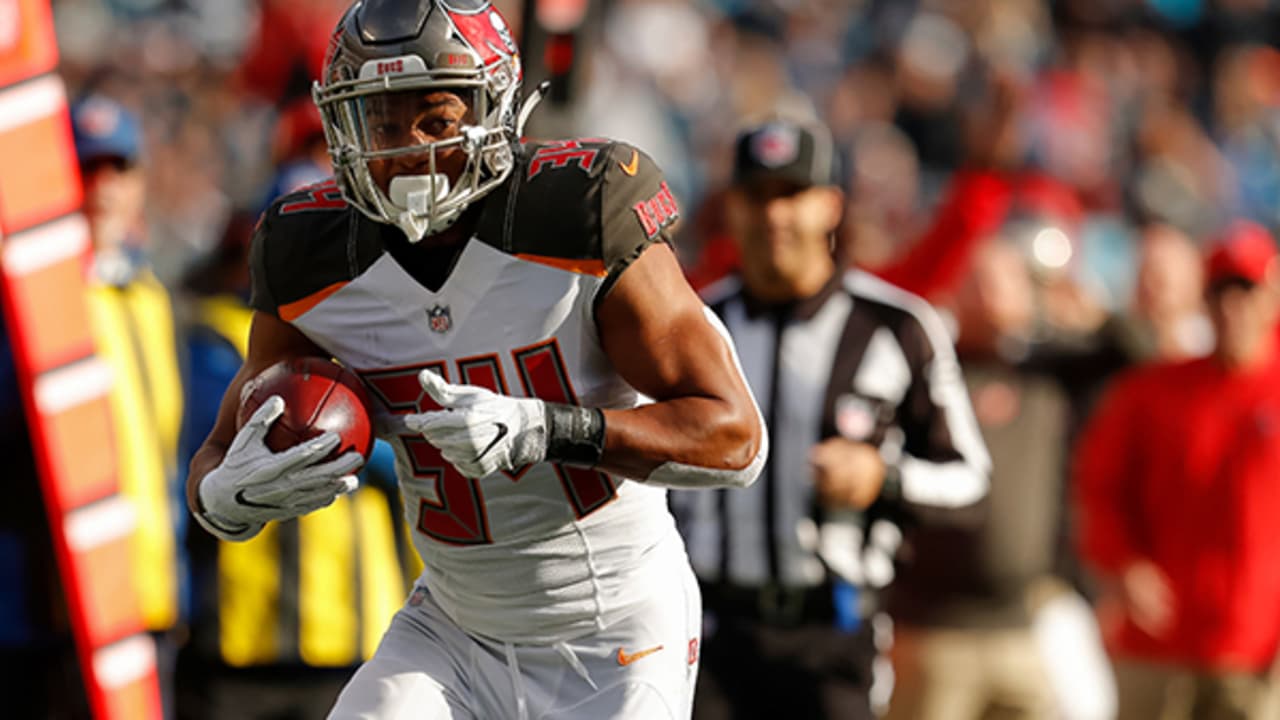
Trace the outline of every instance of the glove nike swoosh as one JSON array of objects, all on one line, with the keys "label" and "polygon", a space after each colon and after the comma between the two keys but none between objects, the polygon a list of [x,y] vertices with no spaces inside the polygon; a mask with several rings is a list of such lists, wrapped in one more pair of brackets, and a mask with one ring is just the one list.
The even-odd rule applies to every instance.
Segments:
[{"label": "glove nike swoosh", "polygon": [[249,507],[269,509],[281,509],[281,506],[270,504],[258,503],[250,500],[245,497],[246,489],[242,488],[234,494],[234,500],[241,505]]},{"label": "glove nike swoosh", "polygon": [[484,457],[487,453],[495,447],[497,443],[503,439],[508,433],[508,428],[506,424],[499,422],[494,423],[497,427],[498,431],[496,436],[482,452],[477,456],[477,460]]}]

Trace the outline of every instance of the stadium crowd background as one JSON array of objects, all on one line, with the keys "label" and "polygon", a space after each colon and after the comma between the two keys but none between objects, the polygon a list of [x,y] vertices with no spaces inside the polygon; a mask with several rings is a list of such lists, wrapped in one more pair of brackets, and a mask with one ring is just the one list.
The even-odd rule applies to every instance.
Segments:
[{"label": "stadium crowd background", "polygon": [[[1249,218],[1275,233],[1280,227],[1280,10],[1271,0],[618,0],[591,2],[579,35],[567,103],[549,102],[534,115],[529,134],[545,137],[601,136],[627,140],[648,151],[664,169],[684,211],[678,249],[699,285],[733,268],[717,213],[719,194],[729,180],[733,136],[744,121],[779,113],[822,121],[831,128],[841,153],[848,208],[840,243],[851,261],[874,268],[906,253],[932,222],[955,177],[985,141],[984,159],[1015,180],[994,232],[1021,249],[1035,283],[1034,339],[1066,353],[1097,344],[1112,318],[1129,316],[1174,324],[1172,345],[1149,339],[1150,348],[1129,357],[1195,355],[1209,349],[1197,254],[1174,251],[1157,259],[1151,229],[1177,236],[1176,246],[1198,250],[1231,219]],[[244,219],[259,213],[276,190],[314,177],[319,127],[309,112],[309,86],[342,0],[54,0],[62,72],[72,98],[92,92],[117,99],[143,119],[148,250],[160,279],[176,288],[188,271],[247,234]],[[962,290],[971,260],[965,256],[928,295],[944,308]],[[1074,569],[1068,537],[1058,569],[1088,593],[1089,579]],[[1066,384],[1080,417],[1096,386]],[[519,0],[495,0],[521,38]],[[526,52],[526,91],[544,74],[535,52]]]},{"label": "stadium crowd background", "polygon": [[[588,134],[626,139],[648,150],[666,171],[684,208],[693,209],[727,180],[731,137],[744,119],[777,111],[813,114],[828,122],[847,155],[846,176],[854,191],[850,231],[858,259],[876,265],[915,235],[961,156],[961,118],[989,101],[996,80],[1017,87],[1019,162],[1044,169],[1073,195],[1057,222],[1072,224],[1070,270],[1095,300],[1112,309],[1126,305],[1133,282],[1135,220],[1153,215],[1201,237],[1231,215],[1249,216],[1273,228],[1280,222],[1275,106],[1280,94],[1280,53],[1272,45],[1278,21],[1267,0],[1200,0],[888,2],[869,0],[706,0],[590,2],[570,105],[539,110],[532,133],[546,135]],[[318,65],[328,25],[346,3],[339,0],[57,0],[54,5],[63,74],[73,92],[96,87],[140,112],[145,120],[151,245],[162,276],[171,277],[215,242],[231,209],[260,207],[288,138],[278,122],[290,101],[306,95],[310,69]],[[496,2],[519,32],[520,2]],[[686,253],[698,246],[697,224],[685,223]],[[539,65],[525,57],[532,80]]]}]

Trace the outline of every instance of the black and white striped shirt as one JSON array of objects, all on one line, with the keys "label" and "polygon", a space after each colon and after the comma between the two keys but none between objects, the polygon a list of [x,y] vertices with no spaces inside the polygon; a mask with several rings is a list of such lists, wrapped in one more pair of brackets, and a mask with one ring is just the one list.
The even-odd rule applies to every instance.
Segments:
[{"label": "black and white striped shirt", "polygon": [[[866,566],[863,548],[863,525],[827,515],[816,504],[808,453],[818,442],[838,435],[878,446],[885,460],[896,467],[901,477],[901,507],[907,509],[971,507],[987,492],[990,460],[973,414],[950,339],[937,314],[925,301],[859,270],[835,276],[816,296],[782,306],[765,306],[752,300],[733,277],[706,290],[706,301],[725,323],[737,347],[744,373],[767,420],[771,453],[759,481],[746,489],[673,491],[670,498],[684,534],[692,563],[701,580],[745,587],[772,585],[810,587],[826,582],[828,569],[858,584],[883,585],[886,569]],[[871,525],[870,535],[895,531]],[[896,544],[892,537],[880,544]]]}]

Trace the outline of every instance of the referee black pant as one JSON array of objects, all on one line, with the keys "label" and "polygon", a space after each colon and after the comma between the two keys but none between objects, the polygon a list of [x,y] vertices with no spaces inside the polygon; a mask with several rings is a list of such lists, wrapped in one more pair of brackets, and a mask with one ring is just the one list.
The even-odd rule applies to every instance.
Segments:
[{"label": "referee black pant", "polygon": [[869,720],[875,717],[871,708],[872,665],[876,655],[872,626],[867,621],[851,632],[836,627],[831,609],[829,587],[800,592],[804,594],[775,603],[777,593],[762,600],[762,590],[737,590],[704,586],[704,604],[709,614],[701,649],[701,666],[695,696],[693,720],[779,720]]}]

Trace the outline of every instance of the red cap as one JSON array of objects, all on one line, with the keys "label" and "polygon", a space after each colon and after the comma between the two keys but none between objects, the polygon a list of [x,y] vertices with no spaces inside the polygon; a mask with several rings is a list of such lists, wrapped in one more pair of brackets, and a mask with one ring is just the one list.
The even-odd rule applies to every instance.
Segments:
[{"label": "red cap", "polygon": [[1256,284],[1262,281],[1278,255],[1275,241],[1265,228],[1253,222],[1241,220],[1232,223],[1211,241],[1206,262],[1206,280],[1209,286],[1230,279],[1240,279]]},{"label": "red cap", "polygon": [[278,163],[296,159],[304,153],[310,142],[324,139],[324,128],[319,110],[310,97],[302,97],[293,101],[284,108],[278,120],[273,141],[273,149]]}]

